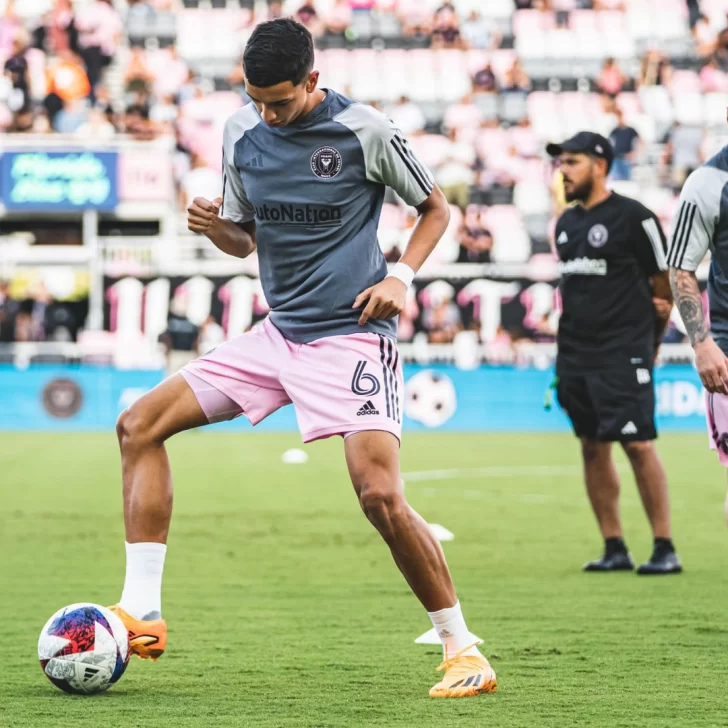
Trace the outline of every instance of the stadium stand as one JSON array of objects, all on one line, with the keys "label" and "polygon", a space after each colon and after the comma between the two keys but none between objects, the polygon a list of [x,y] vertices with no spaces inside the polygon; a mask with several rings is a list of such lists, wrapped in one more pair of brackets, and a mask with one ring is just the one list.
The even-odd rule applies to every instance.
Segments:
[{"label": "stadium stand", "polygon": [[[95,147],[121,150],[128,180],[114,214],[101,215],[97,245],[72,263],[90,266],[89,278],[135,276],[256,275],[255,261],[236,264],[185,231],[182,210],[194,195],[213,196],[220,187],[220,137],[225,118],[245,101],[240,56],[246,40],[257,21],[291,14],[312,29],[322,83],[378,107],[395,119],[446,193],[453,212],[451,227],[424,274],[428,277],[554,280],[549,238],[556,210],[553,168],[543,153],[544,144],[586,128],[610,135],[619,149],[613,186],[652,207],[668,229],[681,183],[693,168],[727,141],[725,117],[728,104],[728,17],[724,0],[631,0],[308,0],[266,1],[239,0],[0,0],[0,56],[5,72],[0,84],[0,130],[6,132],[4,150]],[[29,252],[43,243],[84,242],[81,223],[66,230],[58,219],[44,226],[8,211],[0,222],[0,278],[28,260],[33,265],[52,264],[57,253]],[[392,195],[387,197],[379,230],[387,259],[397,259],[413,222],[412,214]],[[17,292],[30,316],[54,298],[45,290]],[[10,334],[7,322],[0,337],[31,340],[51,336],[41,327],[18,326]],[[106,297],[105,326],[110,327],[108,295],[98,292],[91,302],[92,329],[100,327],[100,310]],[[74,340],[83,329],[88,301],[64,335]],[[549,338],[522,325],[518,336],[526,340]],[[0,305],[15,306],[6,285]]]}]

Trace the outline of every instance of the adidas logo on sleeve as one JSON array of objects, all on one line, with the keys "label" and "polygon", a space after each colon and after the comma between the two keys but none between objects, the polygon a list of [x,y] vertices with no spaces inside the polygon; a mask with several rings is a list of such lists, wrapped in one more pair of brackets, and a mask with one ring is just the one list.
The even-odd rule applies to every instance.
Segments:
[{"label": "adidas logo on sleeve", "polygon": [[379,415],[380,413],[371,401],[372,400],[368,400],[358,411],[357,416],[375,415]]}]

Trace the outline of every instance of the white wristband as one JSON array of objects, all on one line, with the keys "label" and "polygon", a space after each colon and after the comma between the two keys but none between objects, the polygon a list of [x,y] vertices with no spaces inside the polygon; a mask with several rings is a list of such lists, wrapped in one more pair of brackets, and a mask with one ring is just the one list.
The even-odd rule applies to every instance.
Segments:
[{"label": "white wristband", "polygon": [[388,274],[388,277],[392,277],[396,278],[405,284],[408,289],[411,286],[415,276],[414,270],[408,265],[402,262],[398,262],[393,267]]}]

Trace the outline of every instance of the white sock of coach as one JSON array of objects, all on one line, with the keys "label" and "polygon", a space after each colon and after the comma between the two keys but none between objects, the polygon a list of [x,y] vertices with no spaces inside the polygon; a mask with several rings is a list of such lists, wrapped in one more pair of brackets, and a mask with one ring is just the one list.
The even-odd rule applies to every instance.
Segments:
[{"label": "white sock of coach", "polygon": [[131,543],[126,542],[126,573],[124,587],[119,605],[122,609],[136,619],[142,619],[146,617],[157,618],[161,615],[161,594],[162,578],[167,547],[165,544],[149,542]]}]

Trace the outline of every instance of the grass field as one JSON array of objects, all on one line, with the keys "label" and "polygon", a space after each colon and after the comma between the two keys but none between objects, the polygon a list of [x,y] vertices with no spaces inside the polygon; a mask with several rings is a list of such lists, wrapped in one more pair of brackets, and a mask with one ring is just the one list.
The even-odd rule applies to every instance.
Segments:
[{"label": "grass field", "polygon": [[[35,658],[37,635],[48,615],[65,604],[80,601],[115,603],[120,593],[124,562],[116,443],[112,435],[0,435],[0,726],[31,728],[201,727],[310,728],[493,726],[499,728],[728,726],[725,700],[728,677],[727,567],[728,537],[723,521],[724,475],[700,436],[664,436],[659,443],[671,480],[676,541],[687,570],[683,576],[649,580],[631,574],[597,575],[580,573],[581,562],[597,555],[601,546],[582,488],[574,439],[564,435],[406,436],[403,452],[403,471],[457,470],[423,475],[407,484],[408,498],[427,520],[447,526],[457,537],[445,547],[471,630],[482,636],[499,678],[499,693],[461,701],[435,701],[426,697],[440,659],[439,649],[412,644],[430,625],[363,516],[347,483],[340,440],[314,444],[307,465],[282,465],[281,452],[298,444],[298,437],[196,433],[178,437],[169,447],[176,476],[176,506],[164,585],[164,610],[171,629],[169,652],[156,664],[134,660],[119,685],[105,695],[88,698],[63,695],[46,680]],[[639,562],[649,556],[650,537],[630,475],[625,471],[623,509],[628,544]]]}]

